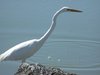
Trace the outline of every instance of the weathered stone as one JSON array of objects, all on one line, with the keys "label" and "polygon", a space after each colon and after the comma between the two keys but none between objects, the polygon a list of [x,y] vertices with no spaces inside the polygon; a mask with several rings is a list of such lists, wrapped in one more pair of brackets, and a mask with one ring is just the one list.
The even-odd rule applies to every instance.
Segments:
[{"label": "weathered stone", "polygon": [[13,75],[77,75],[73,73],[68,73],[59,68],[52,67],[48,67],[48,68],[43,65],[39,64],[32,64],[24,63],[20,65],[18,69],[18,71]]}]

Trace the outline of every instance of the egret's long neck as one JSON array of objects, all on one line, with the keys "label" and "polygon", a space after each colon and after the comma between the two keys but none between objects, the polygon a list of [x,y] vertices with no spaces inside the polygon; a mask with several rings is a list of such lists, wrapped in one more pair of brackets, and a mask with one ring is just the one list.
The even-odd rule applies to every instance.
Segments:
[{"label": "egret's long neck", "polygon": [[52,22],[50,27],[44,35],[40,38],[40,42],[44,43],[48,38],[54,29],[56,25],[56,20],[58,16],[61,12],[62,11],[57,11],[54,15],[52,19]]}]

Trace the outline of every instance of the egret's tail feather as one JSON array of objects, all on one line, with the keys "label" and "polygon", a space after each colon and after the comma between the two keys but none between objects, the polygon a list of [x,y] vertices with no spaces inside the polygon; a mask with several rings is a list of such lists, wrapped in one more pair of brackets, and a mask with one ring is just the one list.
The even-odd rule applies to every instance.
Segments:
[{"label": "egret's tail feather", "polygon": [[1,53],[0,57],[0,61],[1,63],[4,59],[4,57]]},{"label": "egret's tail feather", "polygon": [[0,55],[0,63],[2,60],[2,55]]}]

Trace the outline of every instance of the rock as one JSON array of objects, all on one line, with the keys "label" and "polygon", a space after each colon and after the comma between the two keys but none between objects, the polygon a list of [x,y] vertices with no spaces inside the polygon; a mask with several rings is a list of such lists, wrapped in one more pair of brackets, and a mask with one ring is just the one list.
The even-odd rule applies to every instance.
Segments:
[{"label": "rock", "polygon": [[68,73],[59,68],[52,67],[48,67],[48,68],[43,65],[39,64],[32,64],[24,63],[20,65],[18,69],[18,71],[13,75],[77,75],[73,73]]}]

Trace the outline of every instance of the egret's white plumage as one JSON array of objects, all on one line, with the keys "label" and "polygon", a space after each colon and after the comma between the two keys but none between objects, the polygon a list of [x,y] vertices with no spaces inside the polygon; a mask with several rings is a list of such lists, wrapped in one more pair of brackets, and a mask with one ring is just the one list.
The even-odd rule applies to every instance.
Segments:
[{"label": "egret's white plumage", "polygon": [[2,54],[0,56],[0,61],[13,60],[21,60],[22,62],[26,62],[24,61],[31,56],[37,51],[38,51],[47,39],[54,29],[56,25],[56,20],[58,15],[64,12],[82,12],[80,10],[72,9],[67,7],[63,7],[55,13],[52,19],[52,22],[50,27],[44,35],[39,39],[34,39],[24,42],[21,43],[11,48]]}]

